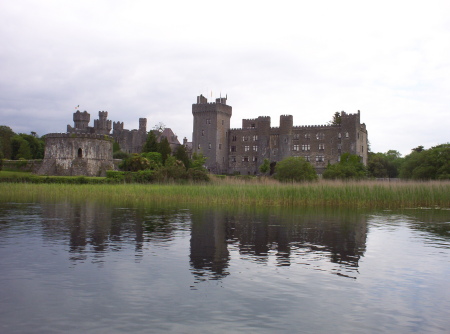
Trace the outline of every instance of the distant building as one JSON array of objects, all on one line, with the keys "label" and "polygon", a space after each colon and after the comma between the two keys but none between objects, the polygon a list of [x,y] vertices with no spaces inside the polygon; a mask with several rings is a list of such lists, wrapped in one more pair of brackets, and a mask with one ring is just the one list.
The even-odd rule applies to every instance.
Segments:
[{"label": "distant building", "polygon": [[360,111],[354,114],[340,113],[340,125],[309,125],[293,126],[293,115],[280,115],[280,127],[271,127],[271,117],[263,116],[253,119],[242,119],[242,128],[230,129],[230,121],[232,114],[232,107],[226,104],[227,98],[219,98],[214,102],[208,102],[204,96],[200,95],[192,106],[193,122],[193,131],[192,152],[197,153],[202,153],[207,157],[206,166],[210,172],[219,174],[223,173],[254,174],[259,174],[259,167],[266,158],[273,164],[289,156],[302,156],[314,166],[318,174],[322,174],[328,163],[333,164],[338,162],[342,153],[348,152],[360,156],[363,163],[367,165],[368,147],[368,135],[365,124],[360,122]]}]

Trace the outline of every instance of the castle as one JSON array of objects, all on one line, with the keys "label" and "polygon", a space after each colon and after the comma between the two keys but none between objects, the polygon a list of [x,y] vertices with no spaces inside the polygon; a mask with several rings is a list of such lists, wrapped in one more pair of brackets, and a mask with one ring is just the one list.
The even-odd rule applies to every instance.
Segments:
[{"label": "castle", "polygon": [[203,153],[207,158],[205,165],[210,172],[218,174],[238,174],[253,175],[259,173],[259,167],[266,158],[271,162],[271,166],[287,157],[294,156],[303,157],[314,166],[318,174],[322,174],[328,164],[339,163],[341,154],[346,152],[360,156],[363,163],[367,165],[368,149],[368,135],[365,124],[360,122],[360,110],[355,114],[340,113],[340,124],[332,125],[293,126],[293,115],[280,115],[280,127],[271,127],[271,117],[263,116],[253,119],[242,119],[242,128],[230,129],[230,121],[232,114],[232,107],[227,104],[227,98],[220,97],[214,102],[209,102],[204,96],[200,95],[192,106],[193,122],[193,129],[192,148],[194,153]]},{"label": "castle", "polygon": [[[124,128],[124,122],[113,122],[108,119],[108,112],[104,111],[99,111],[99,118],[94,121],[94,127],[89,127],[90,115],[87,111],[81,112],[78,109],[73,115],[74,126],[67,125],[67,133],[50,133],[45,136],[45,154],[43,162],[37,174],[46,175],[73,175],[100,176],[106,175],[106,171],[114,169],[113,154],[113,142],[117,142],[123,152],[130,153],[141,153],[144,144],[147,138],[147,118],[139,118],[139,129],[129,130]],[[173,150],[180,144],[170,128],[165,128],[157,140],[161,140],[165,136],[168,140]],[[110,134],[112,128],[114,133]]]}]

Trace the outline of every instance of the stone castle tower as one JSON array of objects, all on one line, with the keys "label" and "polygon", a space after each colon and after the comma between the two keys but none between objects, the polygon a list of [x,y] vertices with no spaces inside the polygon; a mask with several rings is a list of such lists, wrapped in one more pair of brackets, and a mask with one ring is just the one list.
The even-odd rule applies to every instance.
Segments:
[{"label": "stone castle tower", "polygon": [[206,166],[211,173],[226,173],[228,169],[228,138],[230,127],[230,119],[232,115],[232,107],[226,104],[227,98],[217,98],[216,102],[208,103],[207,99],[202,95],[197,97],[197,103],[192,105],[193,123],[193,153],[202,153],[207,157]]}]

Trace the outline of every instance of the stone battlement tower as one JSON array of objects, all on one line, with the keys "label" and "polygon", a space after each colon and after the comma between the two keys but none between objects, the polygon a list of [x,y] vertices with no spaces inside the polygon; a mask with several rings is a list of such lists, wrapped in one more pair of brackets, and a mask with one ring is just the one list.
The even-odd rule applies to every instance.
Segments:
[{"label": "stone battlement tower", "polygon": [[226,104],[227,97],[216,98],[216,102],[208,103],[208,99],[201,95],[197,97],[197,103],[192,105],[193,123],[193,153],[201,153],[208,158],[205,164],[208,170],[215,174],[226,173],[228,168],[228,139],[230,127],[230,121],[232,114],[232,107]]}]

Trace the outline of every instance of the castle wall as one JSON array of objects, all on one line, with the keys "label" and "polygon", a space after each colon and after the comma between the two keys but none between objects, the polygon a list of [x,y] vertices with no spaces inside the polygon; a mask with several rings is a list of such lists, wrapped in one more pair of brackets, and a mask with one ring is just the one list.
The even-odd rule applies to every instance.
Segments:
[{"label": "castle wall", "polygon": [[[353,114],[341,113],[341,125],[327,125],[293,126],[293,115],[280,115],[280,127],[271,127],[271,121],[270,117],[261,116],[254,119],[242,119],[242,128],[234,129],[229,129],[229,123],[231,116],[231,107],[220,103],[208,103],[206,98],[200,95],[197,99],[197,104],[193,104],[192,111],[194,117],[193,148],[194,152],[202,152],[208,159],[205,166],[213,173],[220,173],[259,174],[259,167],[266,158],[271,162],[278,162],[290,156],[296,156],[303,157],[314,166],[318,174],[322,174],[328,164],[333,164],[339,162],[341,154],[347,152],[361,156],[363,164],[367,164],[368,146],[368,136],[365,124],[360,124],[360,112]],[[225,127],[221,127],[221,121],[226,114]],[[226,151],[227,157],[223,156]],[[222,164],[227,162],[226,167]]]},{"label": "castle wall", "polygon": [[106,176],[106,170],[112,170],[114,167],[112,156],[112,149],[113,141],[111,137],[105,135],[79,134],[71,133],[73,134],[47,134],[45,137],[46,146],[44,159],[41,167],[37,174],[46,175],[55,175],[74,176],[78,175],[93,176]]}]

